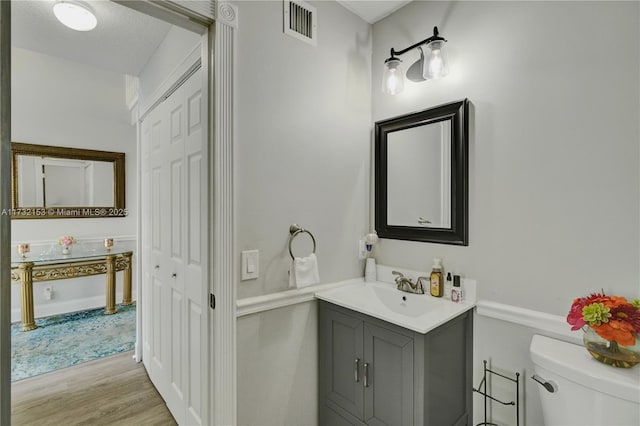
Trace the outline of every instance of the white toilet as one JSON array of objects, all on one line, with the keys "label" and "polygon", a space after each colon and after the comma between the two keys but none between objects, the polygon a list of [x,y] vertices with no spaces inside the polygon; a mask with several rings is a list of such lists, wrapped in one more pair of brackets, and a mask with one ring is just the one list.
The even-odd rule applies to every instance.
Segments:
[{"label": "white toilet", "polygon": [[640,426],[640,364],[629,369],[611,367],[601,363],[591,357],[584,347],[535,334],[531,342],[530,351],[537,379],[549,383],[545,386],[530,382],[526,386],[532,390],[532,384],[539,388],[545,426]]}]

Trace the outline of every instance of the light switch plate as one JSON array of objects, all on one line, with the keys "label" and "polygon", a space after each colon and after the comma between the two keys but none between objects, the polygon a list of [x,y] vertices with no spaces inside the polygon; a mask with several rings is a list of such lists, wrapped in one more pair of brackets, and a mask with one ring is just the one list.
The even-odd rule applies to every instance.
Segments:
[{"label": "light switch plate", "polygon": [[259,277],[259,250],[248,250],[241,252],[241,281],[256,279]]}]

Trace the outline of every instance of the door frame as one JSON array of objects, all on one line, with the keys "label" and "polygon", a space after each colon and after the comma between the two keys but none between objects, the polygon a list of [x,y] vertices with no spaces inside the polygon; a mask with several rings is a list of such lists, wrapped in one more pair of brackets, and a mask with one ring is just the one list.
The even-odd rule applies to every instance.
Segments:
[{"label": "door frame", "polygon": [[[235,285],[236,271],[233,254],[235,247],[233,150],[234,146],[234,117],[235,33],[238,27],[237,8],[232,4],[210,0],[215,5],[212,18],[190,9],[186,2],[145,0],[132,1],[112,0],[123,5],[193,31],[194,23],[207,32],[209,41],[205,67],[208,76],[207,99],[209,107],[208,122],[209,164],[209,211],[208,236],[210,267],[208,273],[210,294],[215,295],[216,309],[209,309],[210,355],[207,375],[210,391],[209,422],[216,425],[235,424],[237,416],[236,343],[236,306]],[[10,176],[11,70],[11,1],[0,1],[0,178],[0,208],[10,212],[11,180]],[[11,235],[10,216],[0,214],[0,424],[11,425],[11,383],[10,379],[11,351],[10,322],[10,267]]]},{"label": "door frame", "polygon": [[[6,1],[0,1],[0,164],[0,208],[4,211],[10,211],[11,205],[11,173],[10,169],[11,143],[11,3]],[[10,216],[6,214],[0,214],[0,221],[0,425],[10,425],[11,411],[11,334],[10,330],[11,292],[10,267],[11,249],[11,229]]]}]

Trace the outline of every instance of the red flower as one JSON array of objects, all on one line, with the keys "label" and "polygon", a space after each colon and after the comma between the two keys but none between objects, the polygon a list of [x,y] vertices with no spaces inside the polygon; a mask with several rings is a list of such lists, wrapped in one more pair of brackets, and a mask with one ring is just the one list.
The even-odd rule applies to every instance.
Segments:
[{"label": "red flower", "polygon": [[582,301],[586,300],[583,298],[575,299],[573,303],[567,316],[567,322],[572,325],[571,330],[573,331],[581,329],[586,323],[583,318],[582,313],[582,308],[587,305]]},{"label": "red flower", "polygon": [[611,317],[607,321],[599,325],[590,325],[599,336],[609,341],[615,341],[624,346],[630,346],[635,345],[636,339],[636,335],[640,333],[640,309],[631,304],[624,297],[612,296],[606,296],[605,294],[593,293],[588,297],[575,299],[567,316],[567,321],[571,326],[574,331],[580,329],[587,324],[583,316],[583,307],[596,303],[601,303],[610,310]]},{"label": "red flower", "polygon": [[622,321],[630,325],[635,333],[640,333],[640,310],[634,306],[630,304],[624,304],[611,309],[612,319]]}]

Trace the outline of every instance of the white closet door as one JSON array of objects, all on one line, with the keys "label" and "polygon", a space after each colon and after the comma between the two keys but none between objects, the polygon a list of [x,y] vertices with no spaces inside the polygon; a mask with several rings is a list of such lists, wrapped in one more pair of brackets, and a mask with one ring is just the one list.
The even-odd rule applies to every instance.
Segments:
[{"label": "white closet door", "polygon": [[198,71],[147,116],[142,127],[143,155],[147,144],[149,152],[148,173],[143,166],[143,199],[149,211],[143,214],[143,246],[146,253],[143,293],[143,360],[151,378],[179,424],[202,424],[206,416],[207,385],[205,372],[207,372],[208,323],[207,319],[208,285],[206,273],[207,245],[207,194],[206,185],[207,171],[205,135],[203,124],[202,72]]},{"label": "white closet door", "polygon": [[182,233],[184,244],[184,269],[185,315],[184,332],[185,339],[184,352],[184,374],[186,378],[185,396],[187,424],[199,424],[207,417],[208,385],[207,377],[209,360],[208,351],[209,324],[208,317],[209,282],[207,273],[208,243],[208,189],[207,185],[208,171],[205,117],[204,112],[207,108],[204,104],[202,71],[199,71],[184,84],[184,98],[186,111],[185,138],[184,216]]}]

